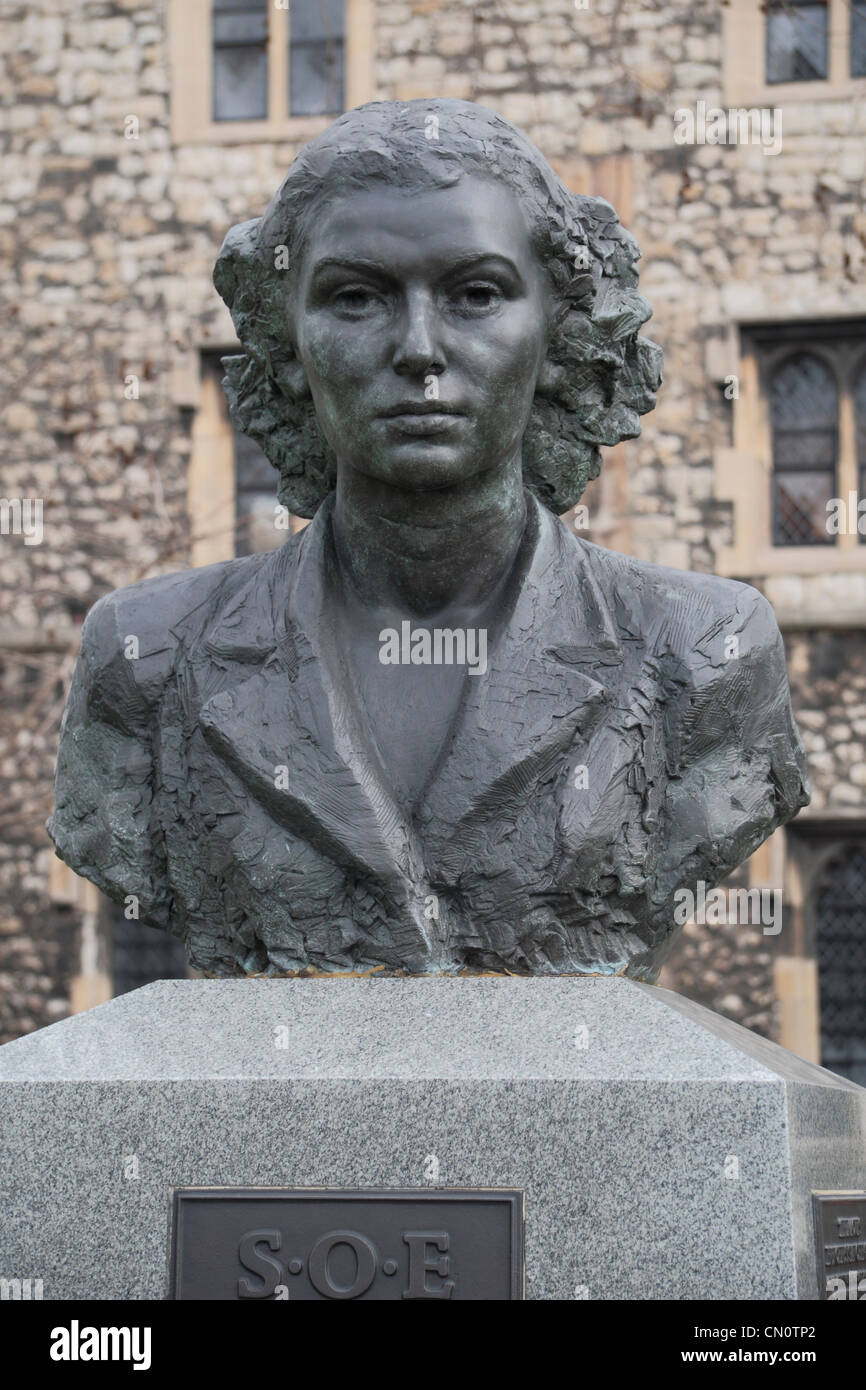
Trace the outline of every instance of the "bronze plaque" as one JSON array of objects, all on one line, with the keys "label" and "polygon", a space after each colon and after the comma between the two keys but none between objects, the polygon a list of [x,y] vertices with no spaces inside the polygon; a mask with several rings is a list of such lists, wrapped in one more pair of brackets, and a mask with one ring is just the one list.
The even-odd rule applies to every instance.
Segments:
[{"label": "bronze plaque", "polygon": [[819,1291],[822,1299],[831,1300],[866,1301],[866,1191],[850,1192],[812,1192],[817,1248]]},{"label": "bronze plaque", "polygon": [[507,1300],[523,1298],[523,1192],[512,1190],[436,1190],[192,1188],[173,1192],[170,1297],[178,1300],[306,1301],[329,1300]]}]

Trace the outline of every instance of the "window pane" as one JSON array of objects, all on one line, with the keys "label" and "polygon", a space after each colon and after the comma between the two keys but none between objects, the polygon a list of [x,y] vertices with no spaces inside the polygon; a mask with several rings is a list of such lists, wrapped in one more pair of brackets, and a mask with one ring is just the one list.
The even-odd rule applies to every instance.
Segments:
[{"label": "window pane", "polygon": [[267,457],[257,444],[245,435],[235,432],[236,519],[236,555],[247,555],[272,549],[282,544],[290,532],[275,525],[277,474]]},{"label": "window pane", "polygon": [[126,920],[123,909],[112,905],[112,970],[114,995],[117,996],[157,980],[185,978],[187,974],[185,949],[181,941],[166,932],[147,926],[136,920]]},{"label": "window pane", "polygon": [[[857,438],[857,449],[859,469],[859,490],[858,501],[862,501],[866,496],[866,366],[865,364],[855,385],[854,395]],[[863,515],[858,513],[858,532],[860,543],[866,543],[866,534],[860,533],[859,522]]]},{"label": "window pane", "polygon": [[268,80],[267,43],[268,25],[267,0],[214,0],[213,19],[213,115],[215,120],[264,119],[268,113]]},{"label": "window pane", "polygon": [[837,422],[837,392],[835,378],[827,364],[820,358],[809,352],[799,352],[787,358],[776,370],[773,377],[771,400],[773,429],[835,429]]},{"label": "window pane", "polygon": [[766,37],[766,78],[768,83],[822,79],[827,77],[827,48],[828,6],[813,0],[785,0],[768,6]]},{"label": "window pane", "polygon": [[799,353],[786,360],[774,373],[770,394],[773,458],[773,517],[774,545],[812,545],[833,543],[834,537],[828,533],[826,504],[835,494],[837,450],[838,404],[836,382],[830,370],[820,359],[809,353]]},{"label": "window pane", "polygon": [[866,76],[866,4],[860,3],[853,3],[851,8],[851,76]]},{"label": "window pane", "polygon": [[237,13],[215,14],[213,21],[213,35],[215,43],[222,46],[248,46],[267,43],[267,17],[265,13]]},{"label": "window pane", "polygon": [[260,493],[249,491],[238,494],[238,510],[236,556],[261,553],[281,546],[290,536],[289,524],[277,528],[275,510],[277,499],[274,492]]},{"label": "window pane", "polygon": [[236,481],[238,491],[267,491],[275,496],[277,487],[277,473],[264,451],[248,436],[236,430],[235,437],[235,453]]},{"label": "window pane", "polygon": [[813,470],[817,467],[832,469],[836,462],[837,440],[835,426],[822,429],[776,429],[774,433],[774,458],[776,468]]},{"label": "window pane", "polygon": [[827,529],[827,502],[833,494],[828,472],[774,472],[773,523],[773,542],[776,546],[833,544],[835,538]]},{"label": "window pane", "polygon": [[291,0],[290,16],[289,106],[291,115],[332,114],[342,112],[344,105],[344,0]]},{"label": "window pane", "polygon": [[342,39],[344,31],[344,0],[291,0],[290,9],[290,26],[292,43],[331,39],[335,38]]},{"label": "window pane", "polygon": [[818,887],[816,906],[822,1065],[861,1084],[866,1083],[866,844],[847,846],[828,867]]},{"label": "window pane", "polygon": [[866,365],[863,366],[855,386],[854,394],[858,444],[858,458],[861,468],[866,468]]}]

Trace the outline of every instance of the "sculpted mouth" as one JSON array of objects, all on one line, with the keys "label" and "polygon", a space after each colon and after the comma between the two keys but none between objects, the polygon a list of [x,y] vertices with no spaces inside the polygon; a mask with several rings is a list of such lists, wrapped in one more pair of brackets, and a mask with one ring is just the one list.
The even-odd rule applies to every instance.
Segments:
[{"label": "sculpted mouth", "polygon": [[462,415],[455,407],[440,401],[426,401],[420,402],[416,401],[400,403],[388,409],[381,416],[390,432],[405,436],[424,437],[453,434]]},{"label": "sculpted mouth", "polygon": [[400,403],[382,412],[382,418],[391,418],[407,416],[439,415],[459,415],[463,413],[455,407],[444,402],[435,400],[421,402],[415,401]]}]

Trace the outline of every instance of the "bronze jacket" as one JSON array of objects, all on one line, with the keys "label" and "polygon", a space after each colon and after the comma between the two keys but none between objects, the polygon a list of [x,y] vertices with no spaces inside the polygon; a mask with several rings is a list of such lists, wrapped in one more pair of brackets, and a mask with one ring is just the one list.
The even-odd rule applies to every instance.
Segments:
[{"label": "bronze jacket", "polygon": [[412,818],[397,804],[342,667],[323,582],[332,546],[330,497],[307,528],[276,551],[141,582],[106,596],[90,611],[63,725],[51,835],[62,858],[145,921],[185,939],[192,965],[219,974],[370,970],[624,973],[652,981],[674,933],[673,896],[679,886],[715,885],[808,800],[803,751],[791,714],[783,645],[770,605],[755,589],[741,583],[642,563],[579,539],[537,502],[530,500],[531,539],[509,622],[489,651],[486,675],[468,678],[449,746]]}]

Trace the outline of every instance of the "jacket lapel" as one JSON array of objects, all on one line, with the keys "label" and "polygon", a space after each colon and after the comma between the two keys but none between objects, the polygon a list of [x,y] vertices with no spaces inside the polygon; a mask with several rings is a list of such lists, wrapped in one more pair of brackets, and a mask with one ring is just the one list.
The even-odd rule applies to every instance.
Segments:
[{"label": "jacket lapel", "polygon": [[498,820],[523,807],[534,785],[547,773],[557,768],[577,737],[586,737],[610,703],[609,688],[620,675],[623,659],[616,628],[590,568],[583,546],[533,497],[538,540],[508,624],[491,648],[487,676],[467,677],[467,694],[449,751],[429,789],[422,818],[428,863],[432,852],[441,871],[461,859],[472,826],[480,820]]},{"label": "jacket lapel", "polygon": [[[223,608],[206,644],[210,660],[240,662],[240,680],[217,691],[203,702],[198,717],[204,736],[279,825],[296,833],[351,874],[378,882],[390,900],[396,943],[409,959],[415,950],[429,953],[431,924],[423,917],[423,865],[413,838],[377,772],[352,706],[331,637],[333,625],[323,610],[328,548],[330,505],[325,502],[300,540],[277,551],[266,577],[258,572]],[[269,614],[250,624],[250,609],[265,589]],[[257,673],[243,680],[243,665],[250,660],[258,665]]]}]

